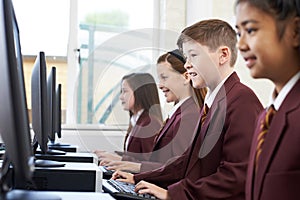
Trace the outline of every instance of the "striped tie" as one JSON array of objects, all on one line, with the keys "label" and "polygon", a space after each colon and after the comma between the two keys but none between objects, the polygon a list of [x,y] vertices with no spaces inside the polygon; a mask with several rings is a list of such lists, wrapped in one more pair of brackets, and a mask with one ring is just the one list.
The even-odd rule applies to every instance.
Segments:
[{"label": "striped tie", "polygon": [[200,121],[201,119],[201,127],[202,127],[207,117],[207,115],[209,108],[206,103],[203,108],[202,115]]},{"label": "striped tie", "polygon": [[263,144],[267,133],[269,129],[271,122],[271,121],[273,117],[276,112],[276,111],[273,105],[271,105],[267,111],[265,115],[265,117],[261,122],[260,128],[260,132],[257,138],[256,156],[255,159],[255,168],[257,172],[257,169],[258,165],[260,154],[261,156],[262,148]]}]

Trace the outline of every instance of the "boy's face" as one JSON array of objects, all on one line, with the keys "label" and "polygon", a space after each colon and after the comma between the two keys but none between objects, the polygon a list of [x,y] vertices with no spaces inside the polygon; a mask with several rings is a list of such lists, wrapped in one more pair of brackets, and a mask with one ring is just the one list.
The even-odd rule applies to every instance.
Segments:
[{"label": "boy's face", "polygon": [[193,87],[198,88],[209,87],[210,89],[211,84],[214,84],[214,81],[218,79],[217,77],[219,73],[217,67],[218,57],[216,52],[213,52],[209,51],[208,47],[202,45],[197,42],[193,41],[187,41],[189,42],[184,42],[182,45],[183,53],[187,60],[184,66],[187,70],[188,73],[191,78],[193,85]]},{"label": "boy's face", "polygon": [[285,32],[282,39],[279,39],[276,27],[276,23],[273,17],[247,3],[240,3],[236,8],[237,17],[236,26],[238,34],[240,38],[238,42],[238,47],[242,55],[246,62],[247,67],[250,68],[251,76],[255,78],[267,78],[275,82],[284,81],[284,74],[287,74],[286,71],[289,60],[293,60],[292,56],[293,54],[290,42],[287,37],[288,33]]}]

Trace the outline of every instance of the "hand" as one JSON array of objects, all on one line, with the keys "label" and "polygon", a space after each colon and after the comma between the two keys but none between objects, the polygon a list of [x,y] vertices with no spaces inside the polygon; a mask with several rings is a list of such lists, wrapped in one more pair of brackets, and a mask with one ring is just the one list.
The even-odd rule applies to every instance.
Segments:
[{"label": "hand", "polygon": [[134,177],[133,179],[133,174],[125,172],[119,171],[117,171],[113,173],[112,178],[114,180],[116,180],[129,183],[134,184],[135,184]]},{"label": "hand", "polygon": [[102,166],[106,166],[108,170],[117,170],[129,172],[134,173],[139,173],[140,171],[141,165],[142,164],[133,162],[125,161],[113,161],[105,159],[100,162],[101,167]]},{"label": "hand", "polygon": [[153,184],[149,183],[145,181],[140,181],[137,185],[136,183],[135,192],[136,192],[140,194],[144,194],[145,193],[153,195],[160,199],[165,200],[169,200],[171,199],[169,195],[168,196],[168,191],[164,189]]},{"label": "hand", "polygon": [[109,152],[100,150],[95,150],[94,152],[97,156],[99,160],[107,159],[111,160],[115,160],[119,161],[122,160],[122,157],[114,153]]}]

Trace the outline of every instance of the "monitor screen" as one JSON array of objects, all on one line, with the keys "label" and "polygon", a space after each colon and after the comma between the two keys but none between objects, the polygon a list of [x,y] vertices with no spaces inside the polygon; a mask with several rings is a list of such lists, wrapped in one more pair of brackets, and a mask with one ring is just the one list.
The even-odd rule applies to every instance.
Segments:
[{"label": "monitor screen", "polygon": [[50,118],[48,106],[49,105],[47,95],[46,66],[46,60],[44,52],[39,52],[36,58],[32,72],[31,81],[31,86],[32,116],[32,128],[34,132],[34,151],[39,144],[41,150],[43,154],[47,153],[48,147],[47,145],[48,141],[48,135],[50,132]]},{"label": "monitor screen", "polygon": [[29,124],[27,106],[25,91],[21,48],[19,38],[19,31],[12,3],[10,0],[1,0],[0,5],[0,64],[0,85],[1,83],[0,92],[1,97],[0,116],[0,132],[5,145],[5,156],[1,171],[1,183],[2,189],[6,181],[5,178],[10,164],[12,165],[14,174],[14,180],[13,187],[15,188],[22,189],[26,187],[26,181],[30,181],[31,179],[34,168],[34,161],[31,146],[31,142]]},{"label": "monitor screen", "polygon": [[55,121],[55,117],[56,91],[56,68],[54,67],[52,67],[49,76],[48,74],[47,85],[48,102],[49,116],[49,124],[50,124],[49,128],[49,132],[48,136],[51,143],[53,143],[55,139],[55,126],[54,128]]},{"label": "monitor screen", "polygon": [[[65,152],[48,148],[48,140],[52,135],[54,129],[53,126],[53,112],[55,101],[55,68],[51,71],[47,81],[47,75],[46,58],[44,52],[40,52],[36,58],[32,72],[31,80],[32,110],[32,128],[34,132],[34,149],[35,153],[41,153],[36,149],[39,145],[42,154],[49,154],[60,155],[65,154]],[[50,162],[47,164],[38,163],[41,165],[49,165]]]},{"label": "monitor screen", "polygon": [[[61,105],[61,84],[58,84],[56,88],[56,99],[55,110],[54,114],[55,112],[54,127],[54,131],[57,135],[58,138],[61,138],[62,134],[61,136],[61,125],[62,121],[61,114],[62,116],[61,108],[62,110]],[[55,140],[55,135],[54,137],[54,142]]]}]

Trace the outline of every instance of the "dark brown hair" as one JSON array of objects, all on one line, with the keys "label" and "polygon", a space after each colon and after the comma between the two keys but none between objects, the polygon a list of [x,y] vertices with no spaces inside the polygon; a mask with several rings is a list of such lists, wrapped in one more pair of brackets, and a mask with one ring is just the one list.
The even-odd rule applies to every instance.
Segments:
[{"label": "dark brown hair", "polygon": [[[160,103],[157,86],[153,77],[153,76],[148,73],[132,73],[127,75],[125,75],[122,79],[122,83],[125,79],[126,80],[129,86],[133,91],[135,100],[134,107],[135,110],[143,109],[147,111],[152,115],[156,117],[157,117],[158,120],[162,121],[162,115]],[[131,117],[133,113],[130,112]]]},{"label": "dark brown hair", "polygon": [[178,39],[177,44],[180,49],[182,49],[182,44],[189,41],[193,40],[203,45],[208,47],[210,51],[214,51],[218,48],[223,45],[228,47],[231,51],[231,55],[230,66],[234,66],[237,58],[237,50],[236,46],[237,42],[237,38],[235,30],[226,22],[221,20],[215,19],[210,19],[208,20],[204,20],[196,23],[184,29]]}]

